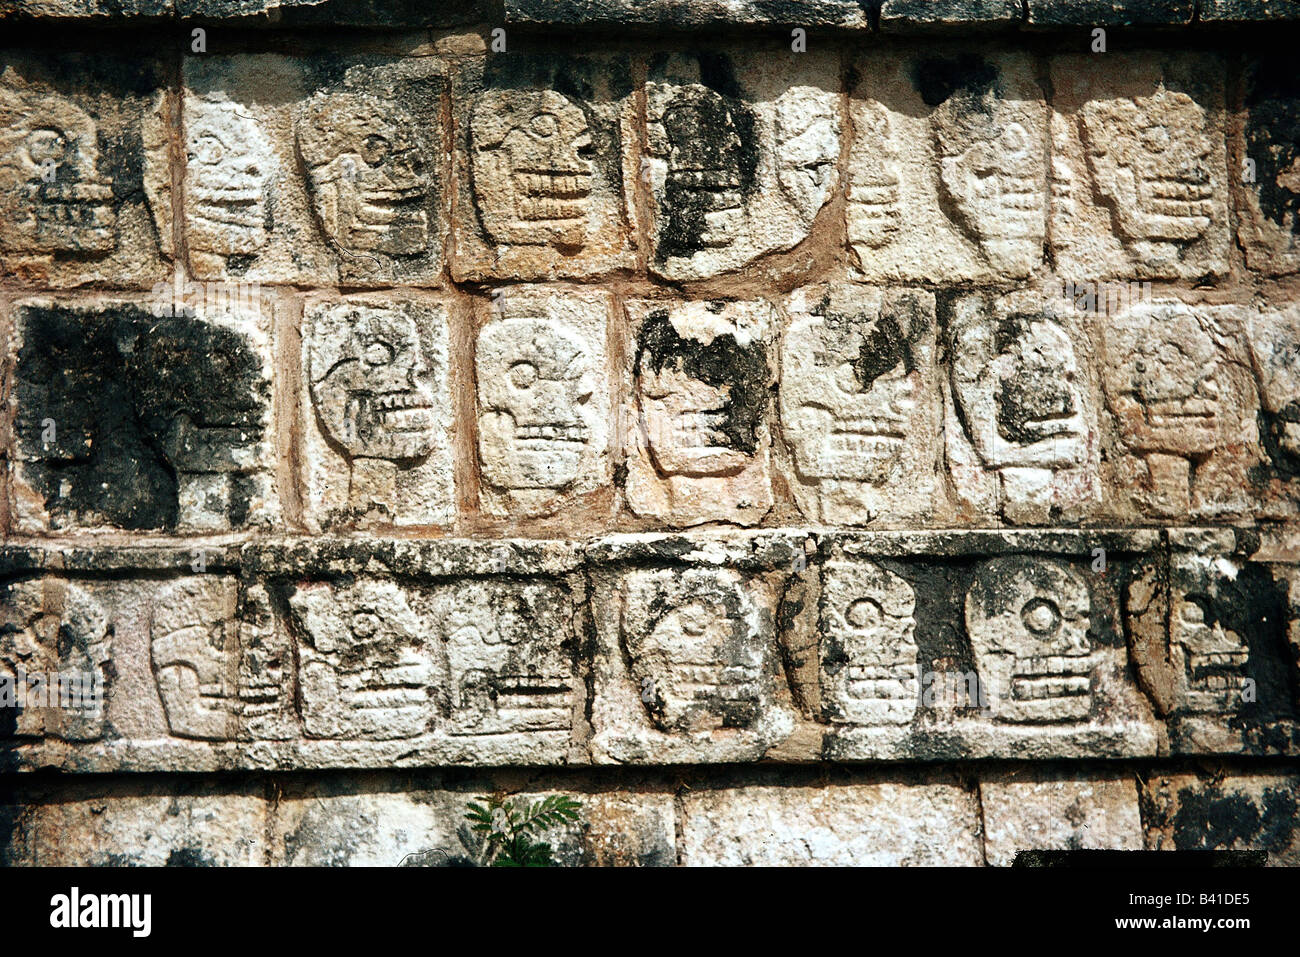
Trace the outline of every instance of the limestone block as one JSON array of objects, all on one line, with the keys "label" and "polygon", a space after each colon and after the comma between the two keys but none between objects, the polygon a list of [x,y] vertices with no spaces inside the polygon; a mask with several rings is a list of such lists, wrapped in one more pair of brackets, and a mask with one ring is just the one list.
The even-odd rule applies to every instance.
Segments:
[{"label": "limestone block", "polygon": [[636,172],[623,169],[634,109],[630,60],[626,56],[574,57],[519,52],[506,57],[490,57],[480,70],[466,66],[457,75],[458,170],[459,184],[455,214],[456,242],[452,264],[453,276],[459,281],[490,279],[530,280],[563,277],[592,277],[635,266],[632,216],[627,201]]},{"label": "limestone block", "polygon": [[1250,471],[1261,459],[1256,393],[1247,352],[1243,310],[1236,307],[1204,307],[1157,301],[1137,303],[1122,313],[1092,324],[1098,343],[1103,396],[1109,412],[1108,458],[1114,473],[1106,485],[1120,510],[1163,519],[1212,518],[1247,513],[1252,509]]},{"label": "limestone block", "polygon": [[583,496],[607,488],[613,483],[609,436],[612,404],[607,342],[611,299],[603,292],[569,292],[528,287],[497,289],[477,338],[475,366],[477,380],[480,505],[487,514],[503,516],[550,514]]},{"label": "limestone block", "polygon": [[[63,287],[100,283],[149,288],[168,274],[144,199],[140,168],[147,149],[146,117],[162,95],[164,68],[153,60],[102,54],[32,55],[0,51],[0,223],[0,275],[32,286]],[[158,226],[161,233],[170,232],[170,216]]]},{"label": "limestone block", "polygon": [[[185,234],[192,273],[199,278],[306,284],[338,282],[364,286],[437,284],[442,267],[444,171],[441,114],[445,70],[438,57],[366,55],[291,58],[267,53],[187,58],[183,104],[185,168],[181,187]],[[145,175],[156,215],[170,206],[171,172],[160,152]]]},{"label": "limestone block", "polygon": [[[1251,269],[1272,275],[1300,272],[1300,83],[1289,57],[1275,56],[1250,60],[1245,69],[1245,116],[1243,154],[1239,166],[1242,182],[1239,208],[1238,235]],[[1295,7],[1290,16],[1300,17],[1300,7]]]},{"label": "limestone block", "polygon": [[682,864],[695,866],[974,866],[982,863],[978,801],[972,792],[949,783],[915,784],[886,782],[818,787],[784,787],[758,786],[688,791],[684,799]]},{"label": "limestone block", "polygon": [[506,0],[505,6],[507,22],[572,26],[589,25],[643,25],[661,28],[687,28],[703,26],[769,24],[850,27],[866,30],[870,25],[865,7],[854,0],[782,0],[778,4],[759,0]]},{"label": "limestone block", "polygon": [[776,311],[766,302],[691,302],[636,300],[626,303],[636,342],[628,352],[627,377],[632,386],[623,418],[627,503],[633,512],[678,527],[718,521],[748,526],[759,523],[772,506],[769,417],[775,360]]},{"label": "limestone block", "polygon": [[1045,524],[1088,514],[1100,502],[1099,463],[1100,438],[1094,397],[1096,390],[1091,352],[1078,315],[1056,303],[1047,303],[1030,292],[994,299],[977,293],[953,299],[944,314],[951,374],[944,384],[946,456],[953,486],[960,501],[977,515],[1002,517],[1015,524]]},{"label": "limestone block", "polygon": [[1042,261],[1046,224],[1046,170],[1047,106],[1027,54],[927,55],[875,54],[860,64],[849,101],[855,132],[849,158],[846,220],[855,269],[860,278],[876,282],[994,281],[1028,276]]},{"label": "limestone block", "polygon": [[770,581],[725,568],[679,567],[606,573],[596,582],[593,609],[599,644],[594,662],[593,757],[599,763],[702,763],[755,760],[790,735],[795,723],[781,674],[774,624],[775,595]]},{"label": "limestone block", "polygon": [[1194,0],[1028,0],[1028,25],[1047,27],[1101,25],[1108,26],[1186,24],[1191,22],[1195,4]]},{"label": "limestone block", "polygon": [[1300,780],[1295,775],[1259,773],[1216,776],[1189,774],[1163,774],[1151,777],[1143,784],[1142,799],[1147,848],[1153,850],[1265,850],[1270,866],[1300,866]]},{"label": "limestone block", "polygon": [[1198,20],[1215,24],[1219,21],[1279,21],[1300,18],[1300,12],[1291,0],[1199,0],[1198,11]]},{"label": "limestone block", "polygon": [[934,295],[924,291],[890,290],[838,284],[826,287],[796,290],[786,304],[790,322],[782,339],[779,405],[782,434],[792,461],[789,483],[801,512],[812,522],[841,525],[885,525],[924,520],[934,517],[938,484],[942,400],[935,357]]},{"label": "limestone block", "polygon": [[1085,279],[1198,279],[1226,275],[1230,238],[1222,61],[1212,55],[1192,54],[1176,56],[1140,53],[1128,56],[1121,71],[1103,56],[1061,56],[1050,61],[1053,87],[1051,240],[1057,268],[1063,275]]},{"label": "limestone block", "polygon": [[1046,773],[1031,770],[981,778],[980,801],[983,814],[985,854],[989,865],[1010,866],[1019,850],[1143,850],[1144,842],[1136,777],[1084,774],[1074,771]]},{"label": "limestone block", "polygon": [[1020,0],[883,0],[879,13],[880,29],[884,32],[907,32],[949,28],[965,33],[974,28],[1011,27],[1019,23],[1023,17],[1023,6]]},{"label": "limestone block", "polygon": [[735,53],[665,54],[652,57],[646,89],[647,153],[639,173],[651,190],[651,271],[670,280],[699,279],[733,271],[769,252],[791,249],[807,238],[814,220],[837,186],[842,126],[837,57],[827,52],[792,53],[787,50],[768,54]]},{"label": "limestone block", "polygon": [[272,524],[278,519],[271,392],[271,301],[260,297],[199,310],[172,312],[170,303],[102,299],[78,304],[29,299],[13,307],[14,389],[9,401],[15,410],[11,495],[16,526],[26,532],[105,526],[130,530],[219,530]]},{"label": "limestone block", "polygon": [[307,518],[319,528],[370,522],[403,525],[450,525],[455,519],[453,451],[455,428],[449,355],[451,305],[440,299],[404,300],[389,296],[382,299],[320,300],[305,307],[303,338],[303,396]]}]

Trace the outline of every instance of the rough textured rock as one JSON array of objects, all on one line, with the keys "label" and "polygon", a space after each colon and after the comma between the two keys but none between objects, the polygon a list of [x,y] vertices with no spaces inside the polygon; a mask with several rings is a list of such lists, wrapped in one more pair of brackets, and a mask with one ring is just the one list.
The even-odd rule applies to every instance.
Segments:
[{"label": "rough textured rock", "polygon": [[978,803],[972,792],[948,783],[910,785],[887,783],[806,788],[749,787],[687,793],[683,815],[683,864],[696,866],[783,865],[949,866],[982,864]]},{"label": "rough textured rock", "polygon": [[1051,60],[1051,78],[1055,93],[1052,118],[1052,245],[1057,268],[1065,275],[1088,279],[1139,278],[1197,279],[1226,273],[1228,265],[1229,229],[1222,62],[1212,55],[1171,58],[1157,54],[1134,54],[1118,72],[1104,56],[1062,56]]},{"label": "rough textured rock", "polygon": [[721,25],[787,24],[793,26],[829,26],[865,29],[870,26],[864,5],[855,0],[700,0],[504,0],[507,22],[570,26],[607,25],[640,25],[671,29]]},{"label": "rough textured rock", "polygon": [[[1250,267],[1268,275],[1300,272],[1300,163],[1300,85],[1292,64],[1280,56],[1253,59],[1246,68],[1245,122],[1241,161],[1233,164],[1241,173],[1241,198],[1238,237],[1244,247]],[[1300,16],[1299,9],[1291,15]]]},{"label": "rough textured rock", "polygon": [[379,300],[360,299],[316,302],[305,310],[303,341],[303,397],[308,518],[318,528],[370,522],[410,525],[449,525],[455,520],[453,445],[456,430],[451,402],[452,378],[449,366],[449,304],[438,300],[396,301],[389,297]]},{"label": "rough textured rock", "polygon": [[1205,22],[1230,21],[1274,21],[1294,19],[1300,16],[1300,12],[1287,0],[1199,0],[1198,9],[1198,19]]},{"label": "rough textured rock", "polygon": [[973,28],[1007,28],[1020,23],[1024,12],[1021,0],[885,0],[880,6],[879,22],[881,31],[906,32],[948,28],[965,32]]},{"label": "rough textured rock", "polygon": [[980,779],[980,801],[983,814],[985,852],[988,865],[1010,866],[1018,851],[1082,849],[1141,850],[1144,846],[1143,827],[1139,814],[1139,786],[1133,777],[1073,774],[1067,777],[1033,772],[1014,772]]},{"label": "rough textured rock", "polygon": [[1264,850],[1271,865],[1295,867],[1300,861],[1300,829],[1297,825],[1300,802],[1300,781],[1292,774],[1260,774],[1244,775],[1160,774],[1144,782],[1141,794],[1147,847],[1154,850]]},{"label": "rough textured rock", "polygon": [[668,54],[651,58],[646,89],[646,156],[639,170],[653,192],[650,271],[669,280],[699,279],[732,271],[769,252],[790,249],[808,237],[812,223],[837,186],[842,126],[836,60],[824,52],[786,53],[763,55],[726,53]]},{"label": "rough textured rock", "polygon": [[1052,27],[1083,25],[1125,26],[1130,25],[1177,25],[1190,23],[1195,9],[1195,0],[1027,0],[1028,25]]}]

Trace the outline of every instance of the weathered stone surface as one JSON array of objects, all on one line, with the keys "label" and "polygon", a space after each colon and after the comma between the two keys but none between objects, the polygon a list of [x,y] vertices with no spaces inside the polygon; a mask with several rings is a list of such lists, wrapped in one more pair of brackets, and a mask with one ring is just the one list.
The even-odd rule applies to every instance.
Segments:
[{"label": "weathered stone surface", "polygon": [[[1300,85],[1293,63],[1288,57],[1276,56],[1250,60],[1245,71],[1245,117],[1243,151],[1239,166],[1242,180],[1239,209],[1238,235],[1250,268],[1269,275],[1300,272],[1300,96]],[[1300,6],[1291,15],[1300,18]]]},{"label": "weathered stone surface", "polygon": [[697,763],[756,760],[791,734],[794,716],[789,709],[789,690],[782,683],[774,623],[775,597],[771,581],[725,569],[678,567],[603,574],[595,582],[593,612],[599,637],[594,664],[593,755],[597,763]]},{"label": "weathered stone surface", "polygon": [[761,521],[773,504],[770,473],[770,431],[771,389],[774,381],[776,312],[768,302],[689,302],[638,300],[626,303],[635,338],[627,357],[627,376],[632,388],[623,417],[627,504],[634,513],[671,525],[683,526],[719,521],[751,526]]},{"label": "weathered stone surface", "polygon": [[630,198],[637,172],[622,165],[630,154],[633,95],[630,57],[572,57],[514,52],[509,57],[490,57],[480,71],[463,70],[458,74],[459,180],[455,217],[457,236],[452,268],[456,280],[592,277],[635,266]]},{"label": "weathered stone surface", "polygon": [[1222,62],[1213,55],[1170,56],[1146,53],[1129,55],[1121,72],[1104,56],[1060,56],[1050,62],[1054,93],[1052,121],[1052,245],[1057,268],[1064,275],[1081,280],[1146,278],[1195,279],[1225,275],[1230,245]]},{"label": "weathered stone surface", "polygon": [[793,248],[808,237],[814,220],[837,186],[842,124],[836,57],[826,52],[793,53],[786,51],[764,55],[720,53],[670,54],[652,56],[646,86],[647,153],[638,171],[652,192],[650,271],[671,280],[700,279],[735,270],[766,253]]},{"label": "weathered stone surface", "polygon": [[1291,0],[1198,0],[1198,19],[1205,22],[1228,21],[1276,21],[1300,18],[1300,11]]},{"label": "weathered stone surface", "polygon": [[146,115],[161,93],[164,69],[150,59],[64,54],[42,56],[0,51],[0,223],[0,275],[35,287],[58,288],[99,282],[147,288],[168,275],[141,188],[141,163],[147,152],[143,131]]},{"label": "weathered stone surface", "polygon": [[1098,425],[1093,396],[1096,388],[1088,344],[1076,313],[1027,292],[997,299],[975,293],[950,300],[940,314],[947,331],[950,377],[944,384],[947,465],[956,494],[966,509],[978,516],[998,515],[1018,524],[1047,524],[1088,514],[1100,501]]},{"label": "weathered stone surface", "polygon": [[608,490],[612,482],[609,433],[612,405],[607,343],[610,300],[603,292],[580,293],[524,287],[497,289],[477,338],[475,366],[478,392],[478,443],[481,509],[492,515],[517,516],[551,513],[589,493]]},{"label": "weathered stone surface", "polygon": [[1021,22],[1024,12],[1021,0],[882,0],[879,17],[880,29],[885,32],[951,28],[965,32],[974,27],[1010,27]]},{"label": "weathered stone surface", "polygon": [[505,0],[506,22],[572,26],[595,25],[642,25],[660,28],[683,28],[720,25],[781,24],[796,26],[829,26],[867,29],[870,25],[865,5],[853,0],[698,0]]},{"label": "weathered stone surface", "polygon": [[1030,26],[1120,25],[1174,25],[1191,23],[1196,0],[1028,0],[1028,22]]},{"label": "weathered stone surface", "polygon": [[902,784],[892,783],[786,788],[757,786],[688,792],[684,798],[682,864],[695,866],[862,865],[891,866],[981,865],[979,806],[973,792],[949,783]]},{"label": "weathered stone surface", "polygon": [[322,300],[305,308],[303,338],[303,403],[308,521],[319,528],[351,524],[450,525],[456,517],[453,470],[454,421],[449,353],[450,304],[442,300],[381,299]]},{"label": "weathered stone surface", "polygon": [[1097,335],[1104,400],[1109,411],[1106,444],[1111,473],[1106,484],[1117,511],[1162,519],[1215,518],[1246,513],[1252,508],[1248,471],[1261,458],[1255,389],[1250,372],[1242,310],[1234,307],[1200,307],[1160,301],[1134,304],[1127,311],[1091,325]]},{"label": "weathered stone surface", "polygon": [[983,815],[985,855],[988,865],[1010,866],[1018,851],[1079,849],[1141,850],[1144,846],[1142,821],[1140,817],[1138,787],[1134,777],[1082,774],[1076,771],[1047,773],[1030,771],[981,778],[980,802]]},{"label": "weathered stone surface", "polygon": [[24,532],[103,526],[137,530],[218,530],[276,522],[279,511],[275,485],[269,300],[259,298],[191,315],[170,313],[172,303],[103,300],[78,304],[29,299],[13,307],[14,389],[9,401],[15,410],[12,491],[14,524]]},{"label": "weathered stone surface", "polygon": [[781,429],[790,456],[789,485],[802,514],[812,522],[842,525],[890,525],[934,519],[939,492],[941,401],[936,361],[934,298],[929,292],[907,290],[883,292],[872,288],[840,284],[795,291],[786,305],[791,321],[782,340],[779,402]]},{"label": "weathered stone surface", "polygon": [[1029,56],[1017,53],[908,56],[883,52],[859,63],[849,100],[855,135],[849,157],[846,220],[856,273],[870,281],[982,281],[1026,277],[1041,263],[1046,232],[1047,179],[1044,161],[1048,111]]},{"label": "weathered stone surface", "polygon": [[1269,865],[1300,866],[1300,779],[1294,776],[1262,773],[1218,775],[1168,774],[1154,775],[1144,782],[1141,796],[1147,848],[1154,850],[1262,850],[1267,852]]},{"label": "weathered stone surface", "polygon": [[[442,159],[441,97],[445,82],[441,60],[430,56],[291,57],[248,54],[186,59],[183,106],[186,163],[182,187],[185,235],[192,273],[199,278],[308,284],[325,279],[361,285],[434,284],[442,265],[442,194],[447,176]],[[171,171],[164,154],[154,153],[146,178],[156,216],[170,208]]]}]

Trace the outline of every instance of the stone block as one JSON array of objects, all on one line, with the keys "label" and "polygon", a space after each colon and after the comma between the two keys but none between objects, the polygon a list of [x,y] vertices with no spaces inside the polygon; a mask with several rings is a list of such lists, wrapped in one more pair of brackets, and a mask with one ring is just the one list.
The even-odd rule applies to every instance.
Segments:
[{"label": "stone block", "polygon": [[1137,779],[1133,776],[1104,775],[1071,771],[1046,773],[1032,770],[985,777],[980,780],[980,802],[983,815],[985,854],[989,865],[1010,866],[1020,850],[1143,850],[1144,842]]},{"label": "stone block", "polygon": [[764,0],[505,0],[506,22],[563,26],[607,25],[652,27],[659,29],[686,29],[707,26],[751,26],[774,24],[796,26],[825,26],[867,29],[870,25],[864,4],[853,0],[779,0],[775,3]]},{"label": "stone block", "polygon": [[1098,25],[1107,26],[1152,26],[1189,24],[1193,17],[1195,0],[1028,0],[1028,25],[1033,26],[1053,27]]},{"label": "stone block", "polygon": [[1300,778],[1290,774],[1238,773],[1223,775],[1169,774],[1152,775],[1142,786],[1142,804],[1147,848],[1153,850],[1233,851],[1265,850],[1270,866],[1300,866]]},{"label": "stone block", "polygon": [[884,0],[880,7],[879,21],[881,32],[915,32],[944,29],[966,33],[975,28],[1009,28],[1019,24],[1024,17],[1022,0]]},{"label": "stone block", "polygon": [[[1243,153],[1233,172],[1240,171],[1242,183],[1239,195],[1237,234],[1251,269],[1271,276],[1300,272],[1300,85],[1291,58],[1277,55],[1250,59],[1245,68],[1245,104]],[[1294,5],[1293,17],[1300,17],[1300,5]]]}]

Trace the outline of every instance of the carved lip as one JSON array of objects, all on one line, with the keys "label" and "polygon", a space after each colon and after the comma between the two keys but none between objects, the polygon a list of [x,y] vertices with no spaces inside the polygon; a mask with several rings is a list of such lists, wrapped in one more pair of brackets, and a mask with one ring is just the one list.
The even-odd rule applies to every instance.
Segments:
[{"label": "carved lip", "polygon": [[1200,690],[1219,691],[1236,691],[1240,686],[1242,671],[1248,661],[1249,652],[1245,649],[1240,650],[1196,653],[1188,654],[1187,664],[1192,687]]},{"label": "carved lip", "polygon": [[1025,420],[1024,426],[1026,430],[1036,433],[1037,438],[1043,438],[1062,435],[1075,435],[1079,433],[1077,425],[1078,416],[1077,412],[1070,412],[1035,418]]},{"label": "carved lip", "polygon": [[862,699],[908,699],[916,697],[918,688],[918,670],[915,662],[900,662],[887,665],[849,665],[845,671],[848,697]]},{"label": "carved lip", "polygon": [[553,444],[586,444],[589,429],[583,423],[541,423],[517,426],[514,436],[515,442],[545,446]]},{"label": "carved lip", "polygon": [[1147,405],[1147,419],[1153,426],[1165,428],[1176,428],[1186,426],[1195,426],[1204,427],[1213,425],[1217,415],[1214,403],[1200,399],[1172,399],[1152,402]]},{"label": "carved lip", "polygon": [[590,171],[580,170],[521,169],[513,171],[513,176],[516,187],[527,197],[539,199],[582,199],[590,194],[592,175]]},{"label": "carved lip", "polygon": [[259,228],[263,226],[262,193],[259,189],[211,189],[203,187],[192,187],[190,195],[194,202],[196,215],[213,222],[244,228]]},{"label": "carved lip", "polygon": [[409,187],[385,189],[375,189],[362,191],[361,196],[363,202],[369,206],[384,207],[401,206],[417,202],[426,194],[423,185],[414,185]]}]

